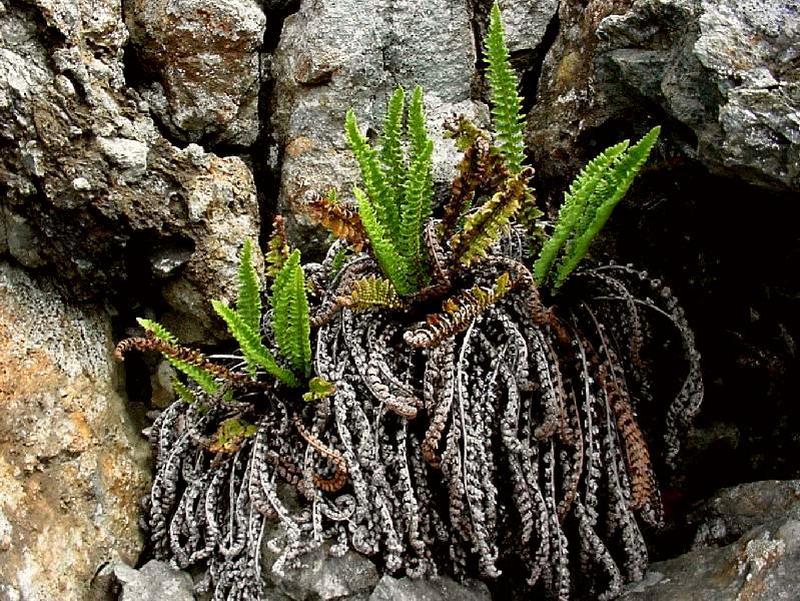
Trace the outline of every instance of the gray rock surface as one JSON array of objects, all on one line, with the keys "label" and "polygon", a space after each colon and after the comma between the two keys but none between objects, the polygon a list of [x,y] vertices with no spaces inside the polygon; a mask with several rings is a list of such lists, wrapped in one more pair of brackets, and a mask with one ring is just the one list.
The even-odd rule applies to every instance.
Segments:
[{"label": "gray rock surface", "polygon": [[[245,237],[258,237],[260,221],[252,172],[238,157],[218,157],[193,144],[178,150],[160,134],[139,95],[125,86],[122,57],[128,34],[122,20],[122,8],[118,1],[82,2],[40,0],[23,9],[12,7],[0,12],[0,184],[0,211],[4,216],[4,242],[0,248],[27,267],[46,269],[56,274],[74,298],[96,300],[124,290],[129,277],[137,278],[135,296],[148,286],[163,285],[163,296],[173,311],[171,323],[185,338],[200,339],[216,327],[207,299],[227,296],[235,272],[236,254]],[[264,24],[254,16],[256,30]]]},{"label": "gray rock surface", "polygon": [[167,563],[156,560],[152,560],[137,570],[125,564],[117,564],[113,569],[114,576],[123,589],[118,601],[194,601],[195,597],[192,580],[190,576],[173,568]]},{"label": "gray rock surface", "polygon": [[546,30],[557,13],[559,0],[499,0],[505,31],[507,45],[511,53],[536,49],[544,40]]},{"label": "gray rock surface", "polygon": [[398,579],[388,575],[384,575],[370,596],[368,601],[449,601],[453,600],[466,601],[491,601],[491,596],[486,585],[480,582],[473,582],[461,584],[447,577],[442,577],[432,580],[414,580],[406,577]]},{"label": "gray rock surface", "polygon": [[560,5],[560,32],[546,59],[539,84],[538,98],[530,119],[529,140],[533,148],[543,148],[564,160],[582,153],[576,151],[588,132],[630,121],[631,111],[638,110],[639,118],[657,121],[676,120],[692,132],[692,138],[681,138],[686,156],[701,162],[713,172],[736,177],[761,186],[781,190],[800,190],[800,82],[796,39],[800,36],[800,10],[794,0],[767,2],[728,0],[639,0],[631,4],[599,0],[584,3],[571,0]]},{"label": "gray rock surface", "polygon": [[351,550],[339,557],[329,555],[329,544],[303,555],[302,560],[303,567],[286,569],[283,574],[276,574],[270,570],[266,570],[269,598],[278,601],[329,601],[337,599],[365,598],[378,582],[379,576],[375,565],[364,556]]},{"label": "gray rock surface", "polygon": [[72,307],[47,284],[34,281],[19,269],[0,261],[0,463],[0,598],[33,601],[108,599],[108,590],[96,590],[100,583],[92,578],[105,563],[120,561],[135,563],[143,543],[138,529],[139,501],[149,485],[149,448],[126,413],[124,401],[117,392],[117,368],[110,357],[113,346],[108,315],[97,309]]},{"label": "gray rock surface", "polygon": [[[640,600],[647,601],[773,601],[797,599],[800,592],[800,481],[770,481],[742,485],[723,491],[699,510],[698,516],[702,516],[694,550],[677,558],[651,564],[644,581],[630,586],[621,599],[628,601]],[[725,543],[721,547],[711,543]],[[732,537],[735,542],[727,544]]]},{"label": "gray rock surface", "polygon": [[124,0],[125,20],[131,34],[131,40],[137,51],[138,67],[152,74],[154,81],[141,92],[157,117],[178,140],[196,142],[202,140],[247,146],[254,142],[259,132],[258,99],[260,86],[259,51],[263,41],[266,19],[259,5],[253,0]]}]

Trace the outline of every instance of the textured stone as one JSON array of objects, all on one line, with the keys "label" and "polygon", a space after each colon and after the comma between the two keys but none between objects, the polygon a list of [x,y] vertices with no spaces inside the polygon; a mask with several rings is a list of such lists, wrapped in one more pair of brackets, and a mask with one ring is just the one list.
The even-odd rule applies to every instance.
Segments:
[{"label": "textured stone", "polygon": [[266,19],[259,5],[254,0],[125,0],[125,16],[140,67],[155,79],[141,90],[153,112],[175,137],[183,141],[198,141],[203,140],[248,146],[254,142],[259,132],[257,108],[260,83],[259,50],[263,41]]},{"label": "textured stone", "polygon": [[447,577],[440,577],[436,579],[429,579],[416,580],[405,577],[399,579],[384,575],[370,596],[368,601],[448,601],[457,599],[461,601],[491,601],[491,596],[485,584],[478,581],[465,584],[461,584]]},{"label": "textured stone", "polygon": [[[283,574],[277,574],[268,568],[265,572],[267,576],[269,598],[278,601],[286,600],[299,601],[346,599],[353,597],[364,598],[375,586],[380,577],[374,564],[364,556],[350,550],[341,557],[330,556],[330,544],[324,546],[302,556],[302,567],[285,570]],[[272,556],[268,552],[265,558],[269,560]]]},{"label": "textured stone", "polygon": [[499,3],[502,13],[507,45],[511,53],[527,50],[534,50],[543,42],[547,28],[557,13],[559,0],[500,0]]},{"label": "textured stone", "polygon": [[800,480],[781,481],[771,480],[744,484],[722,490],[698,509],[688,516],[688,522],[696,527],[693,547],[698,548],[711,545],[723,545],[734,541],[751,529],[764,523],[785,517],[800,520]]},{"label": "textured stone", "polygon": [[[212,314],[208,298],[227,297],[234,279],[237,252],[245,238],[258,238],[260,223],[254,183],[249,167],[238,157],[219,157],[192,143],[182,150],[169,143],[155,126],[145,102],[124,83],[122,56],[127,37],[120,4],[113,0],[68,3],[64,0],[41,0],[25,10],[8,8],[0,17],[0,190],[6,232],[0,250],[9,252],[22,264],[54,273],[67,291],[76,299],[159,302],[161,295],[171,310],[169,319],[177,334],[190,339],[211,338],[222,331]],[[237,13],[254,28],[247,40],[239,29],[232,30],[245,47],[264,26],[260,11]],[[238,75],[229,64],[231,78]]]},{"label": "textured stone", "polygon": [[115,389],[116,369],[110,357],[112,347],[109,320],[101,311],[69,306],[49,285],[36,282],[17,269],[0,262],[0,598],[39,601],[78,601],[106,596],[107,591],[92,590],[94,573],[106,563],[121,560],[134,564],[143,544],[137,527],[140,500],[148,485],[148,447],[126,415],[125,404]]},{"label": "textured stone", "polygon": [[122,592],[118,601],[194,601],[193,583],[190,576],[173,568],[167,563],[155,560],[151,560],[138,570],[132,568],[124,564],[117,564],[114,568],[114,575],[116,579],[122,586]]},{"label": "textured stone", "polygon": [[563,2],[560,9],[560,32],[544,63],[537,101],[530,118],[529,141],[533,149],[543,148],[542,163],[550,153],[557,162],[580,163],[585,159],[581,151],[589,134],[630,120],[631,111],[638,111],[640,121],[679,121],[695,138],[690,140],[682,129],[675,128],[676,141],[688,158],[699,161],[713,172],[777,190],[800,190],[800,99],[796,40],[800,32],[800,10],[794,0],[782,0],[770,3],[730,0],[641,0],[633,3],[593,0],[587,4],[575,1]]},{"label": "textured stone", "polygon": [[[678,599],[689,601],[772,601],[796,599],[800,584],[800,481],[769,481],[746,484],[722,491],[697,512],[704,516],[693,551],[676,558],[651,564],[648,574],[642,582],[629,586],[621,600],[671,601]],[[706,543],[723,543],[724,547]]]},{"label": "textured stone", "polygon": [[[374,1],[366,11],[362,3],[352,0],[321,0],[301,3],[299,11],[286,19],[273,60],[272,74],[276,81],[273,99],[272,126],[282,156],[279,210],[294,217],[289,224],[291,232],[303,239],[311,236],[308,219],[298,215],[304,192],[309,189],[322,190],[329,186],[339,187],[342,199],[350,196],[350,185],[357,180],[357,170],[343,136],[344,117],[348,108],[353,107],[362,127],[374,133],[379,130],[388,96],[399,83],[409,90],[416,84],[422,85],[426,93],[425,101],[430,124],[440,123],[443,117],[451,112],[484,113],[486,109],[471,101],[471,88],[475,74],[476,50],[470,22],[471,12],[467,1],[434,0],[425,3]],[[445,151],[437,156],[436,178],[439,183],[449,180],[455,160],[455,151]]]}]

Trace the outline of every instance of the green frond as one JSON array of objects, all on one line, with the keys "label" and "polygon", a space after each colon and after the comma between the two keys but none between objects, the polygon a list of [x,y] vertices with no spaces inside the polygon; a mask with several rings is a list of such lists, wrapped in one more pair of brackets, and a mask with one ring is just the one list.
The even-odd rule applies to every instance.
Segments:
[{"label": "green frond", "polygon": [[338,249],[336,253],[331,262],[331,279],[334,279],[344,266],[347,261],[349,257],[350,253],[349,249],[346,247]]},{"label": "green frond", "polygon": [[171,384],[173,389],[177,396],[185,402],[190,403],[194,403],[196,399],[195,395],[187,386],[177,379],[178,378],[172,377]]},{"label": "green frond", "polygon": [[309,390],[302,395],[303,400],[310,402],[316,401],[327,397],[333,394],[336,390],[336,386],[331,382],[319,376],[309,379]]},{"label": "green frond", "polygon": [[176,336],[170,332],[161,324],[155,321],[144,318],[137,318],[137,323],[148,332],[158,339],[169,344],[176,345],[178,344],[178,340]]},{"label": "green frond", "polygon": [[379,160],[378,152],[370,146],[369,142],[360,130],[354,113],[352,109],[347,112],[345,126],[345,130],[348,143],[359,165],[366,192],[374,204],[375,214],[377,218],[388,231],[395,232],[399,230],[399,214],[392,190],[388,185]]},{"label": "green frond", "polygon": [[409,276],[411,270],[407,260],[398,251],[394,242],[387,231],[377,218],[370,199],[357,185],[354,189],[354,194],[358,203],[361,219],[370,241],[374,255],[382,271],[386,274],[400,294],[408,294],[415,292],[415,287]]},{"label": "green frond", "polygon": [[252,243],[248,238],[244,243],[241,254],[238,270],[238,292],[236,304],[236,310],[246,324],[255,331],[260,331],[261,317],[262,308],[261,303],[260,285],[257,273],[252,263]]},{"label": "green frond", "polygon": [[431,214],[431,176],[433,145],[432,140],[428,140],[419,154],[415,155],[409,165],[404,190],[403,201],[401,207],[401,230],[399,240],[401,252],[413,262],[419,262],[423,261],[422,242],[422,233],[424,226]]},{"label": "green frond", "polygon": [[524,198],[529,192],[527,188],[526,178],[521,174],[506,181],[502,189],[495,194],[466,218],[462,230],[451,238],[450,245],[457,260],[467,266],[484,256],[486,252],[505,232],[509,226],[510,221],[519,209]]},{"label": "green frond", "polygon": [[198,366],[185,361],[167,356],[166,359],[173,368],[184,374],[198,385],[204,391],[209,394],[212,394],[218,390],[219,384],[216,380],[213,374]]},{"label": "green frond", "polygon": [[380,160],[382,164],[388,188],[392,190],[392,196],[396,199],[401,196],[405,168],[402,144],[402,131],[405,102],[405,92],[402,87],[398,87],[391,96],[384,121],[381,142]]},{"label": "green frond", "polygon": [[606,223],[614,208],[621,200],[630,187],[634,179],[646,161],[660,134],[660,126],[655,126],[642,139],[618,157],[608,169],[597,187],[596,199],[592,199],[591,206],[596,207],[591,219],[584,220],[585,225],[568,244],[565,255],[558,267],[554,284],[554,288],[558,289],[587,253],[590,244]]},{"label": "green frond", "polygon": [[[169,364],[178,371],[184,374],[198,385],[201,389],[210,394],[214,392],[219,388],[219,384],[212,373],[195,364],[174,356],[164,355]],[[170,332],[162,325],[156,321],[143,318],[137,318],[137,322],[148,332],[155,338],[171,346],[178,347],[178,340],[176,336]]]},{"label": "green frond", "polygon": [[561,206],[554,230],[550,238],[544,244],[540,254],[534,265],[534,279],[540,286],[544,283],[561,250],[573,234],[576,227],[586,211],[587,206],[596,192],[598,185],[608,172],[609,168],[628,147],[628,141],[626,140],[607,149],[590,161],[572,182]]},{"label": "green frond", "polygon": [[305,286],[305,280],[300,261],[300,252],[297,248],[292,253],[286,263],[276,277],[272,287],[273,328],[276,342],[282,354],[296,370],[307,375],[311,372],[311,356],[309,312]]},{"label": "green frond", "polygon": [[413,91],[408,111],[407,136],[409,140],[409,151],[410,159],[413,161],[415,157],[425,152],[427,145],[430,140],[427,130],[424,109],[424,95],[422,87],[417,85]]},{"label": "green frond", "polygon": [[260,333],[253,330],[245,323],[240,315],[221,301],[215,300],[211,304],[217,313],[226,323],[230,332],[239,345],[245,359],[249,374],[254,375],[259,367],[263,368],[274,377],[288,385],[294,387],[299,386],[299,382],[291,371],[279,365],[273,355],[262,343]]},{"label": "green frond", "polygon": [[391,281],[372,275],[355,281],[347,296],[340,298],[341,305],[357,311],[373,308],[386,308],[397,309],[403,307],[405,303],[399,298]]},{"label": "green frond", "polygon": [[497,145],[511,174],[517,174],[521,171],[524,158],[523,121],[521,98],[518,94],[518,78],[510,64],[509,53],[506,43],[499,5],[495,1],[491,10],[488,30],[486,35],[484,53],[488,65],[487,74],[490,89],[491,111],[494,130]]},{"label": "green frond", "polygon": [[[400,294],[411,294],[420,288],[428,279],[427,255],[423,251],[422,237],[424,225],[430,216],[433,193],[432,165],[433,143],[427,133],[422,88],[416,85],[409,102],[405,130],[407,142],[407,156],[403,152],[402,128],[405,103],[405,92],[401,87],[395,91],[389,101],[382,134],[380,152],[373,149],[360,131],[353,110],[348,111],[345,126],[347,140],[358,162],[364,184],[364,188],[354,187],[360,218],[359,226],[365,231],[373,253],[381,268]],[[336,226],[354,221],[336,218]]]}]

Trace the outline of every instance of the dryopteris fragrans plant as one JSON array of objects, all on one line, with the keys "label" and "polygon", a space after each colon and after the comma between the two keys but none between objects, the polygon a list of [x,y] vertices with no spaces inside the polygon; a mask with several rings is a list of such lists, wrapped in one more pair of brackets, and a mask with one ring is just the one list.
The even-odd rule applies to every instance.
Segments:
[{"label": "dryopteris fragrans plant", "polygon": [[[404,93],[397,91],[390,101],[379,148],[370,147],[350,112],[346,133],[362,170],[363,188],[356,188],[357,211],[331,193],[310,199],[310,210],[339,237],[321,263],[300,264],[277,227],[267,253],[267,271],[274,279],[267,318],[257,323],[257,279],[248,260],[240,267],[240,289],[235,309],[218,304],[242,348],[222,365],[178,346],[166,331],[123,347],[156,349],[188,366],[208,370],[211,385],[176,389],[200,402],[177,401],[159,416],[151,432],[157,470],[147,505],[148,534],[156,556],[184,568],[205,563],[216,601],[256,601],[263,598],[261,551],[266,547],[278,557],[268,568],[277,573],[302,564],[303,554],[328,542],[334,555],[352,549],[376,559],[383,571],[417,577],[445,573],[494,579],[506,573],[525,576],[533,598],[612,599],[627,581],[641,578],[648,562],[643,532],[662,524],[662,507],[656,472],[674,465],[684,431],[703,398],[698,355],[684,313],[666,285],[629,266],[578,263],[653,144],[655,133],[630,149],[620,144],[584,171],[570,190],[571,200],[539,260],[533,274],[529,235],[512,220],[533,197],[518,129],[522,118],[497,6],[492,11],[486,48],[493,108],[493,133],[483,132],[463,118],[448,125],[464,155],[440,214],[430,210],[430,142],[424,134],[421,91],[413,96],[403,137]],[[266,356],[300,383],[314,370],[306,392],[283,385]],[[546,307],[539,284],[558,288],[558,306]],[[304,497],[300,510],[289,509],[287,487]],[[672,388],[668,380],[682,367],[686,377]],[[667,360],[666,378],[657,369]]]}]

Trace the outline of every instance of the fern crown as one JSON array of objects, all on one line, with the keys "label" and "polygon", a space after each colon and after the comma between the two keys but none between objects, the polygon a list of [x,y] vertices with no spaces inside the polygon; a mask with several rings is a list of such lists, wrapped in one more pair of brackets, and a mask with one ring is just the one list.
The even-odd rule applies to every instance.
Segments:
[{"label": "fern crown", "polygon": [[[358,205],[360,218],[380,267],[400,294],[412,294],[424,284],[428,276],[428,268],[422,245],[421,235],[425,223],[430,216],[433,190],[431,169],[432,165],[433,143],[426,130],[422,89],[417,85],[405,110],[406,94],[402,87],[398,87],[390,98],[384,120],[379,149],[373,148],[361,132],[353,110],[347,112],[345,127],[347,141],[359,165],[364,187],[354,187],[354,195]],[[403,128],[404,114],[407,122]]]}]

